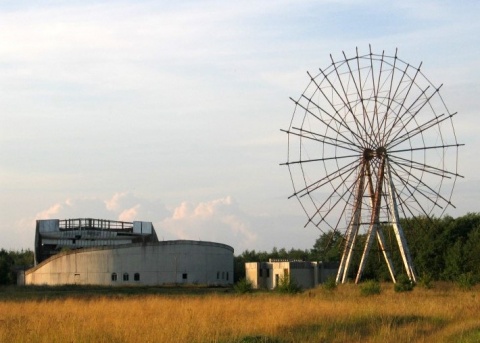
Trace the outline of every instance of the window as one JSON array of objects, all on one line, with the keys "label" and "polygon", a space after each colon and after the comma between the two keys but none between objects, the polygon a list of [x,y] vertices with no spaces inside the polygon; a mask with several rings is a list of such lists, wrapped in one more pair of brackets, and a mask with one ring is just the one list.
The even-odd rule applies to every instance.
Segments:
[{"label": "window", "polygon": [[262,277],[263,276],[262,273],[263,275],[262,271],[263,271],[260,267],[259,272],[259,277]]},{"label": "window", "polygon": [[269,270],[270,272],[270,269],[266,269],[266,277],[269,278],[270,277],[269,273],[270,274]]},{"label": "window", "polygon": [[135,273],[134,276],[134,281],[140,281],[140,274],[139,273]]},{"label": "window", "polygon": [[123,276],[123,281],[129,281],[129,274],[128,273],[124,273]]},{"label": "window", "polygon": [[217,279],[221,278],[220,277],[220,272],[217,272]]},{"label": "window", "polygon": [[229,278],[229,274],[230,273],[226,272],[226,279],[228,282]]},{"label": "window", "polygon": [[182,275],[182,279],[185,280],[187,279],[187,273],[183,273]]},{"label": "window", "polygon": [[117,281],[117,274],[116,273],[112,273],[111,276],[111,281]]}]

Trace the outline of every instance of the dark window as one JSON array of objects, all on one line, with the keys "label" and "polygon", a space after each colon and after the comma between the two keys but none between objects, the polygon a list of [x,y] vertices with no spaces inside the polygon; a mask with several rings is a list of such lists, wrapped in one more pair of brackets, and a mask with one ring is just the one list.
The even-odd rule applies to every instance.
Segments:
[{"label": "dark window", "polygon": [[117,274],[116,273],[112,273],[111,276],[111,281],[117,281]]},{"label": "dark window", "polygon": [[140,274],[139,273],[135,273],[134,276],[134,281],[140,281]]},{"label": "dark window", "polygon": [[183,273],[182,275],[182,279],[186,280],[187,278],[187,273]]},{"label": "dark window", "polygon": [[226,272],[226,279],[228,282],[229,278],[229,274],[230,273]]},{"label": "dark window", "polygon": [[266,269],[266,277],[269,278],[270,277],[269,273],[270,275],[269,269]]},{"label": "dark window", "polygon": [[262,271],[263,271],[260,267],[259,272],[259,277],[262,277],[263,276],[262,273],[263,275]]},{"label": "dark window", "polygon": [[217,279],[221,278],[220,277],[220,272],[217,272]]},{"label": "dark window", "polygon": [[129,274],[128,273],[124,273],[123,276],[123,281],[129,281]]}]

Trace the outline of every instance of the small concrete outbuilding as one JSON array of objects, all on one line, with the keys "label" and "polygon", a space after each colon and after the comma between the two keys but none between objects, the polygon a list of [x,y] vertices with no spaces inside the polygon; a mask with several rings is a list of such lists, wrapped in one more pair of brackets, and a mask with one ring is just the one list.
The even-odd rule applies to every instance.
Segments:
[{"label": "small concrete outbuilding", "polygon": [[233,248],[224,244],[212,242],[184,240],[159,241],[151,222],[123,222],[93,219],[70,219],[66,220],[37,220],[35,247],[35,266],[24,272],[24,284],[43,284],[50,285],[73,284],[110,285],[142,285],[187,284],[228,285],[233,284]]},{"label": "small concrete outbuilding", "polygon": [[295,261],[271,259],[267,262],[251,262],[245,263],[246,277],[252,284],[253,288],[273,289],[277,287],[282,279],[287,277],[296,282],[296,284],[304,289],[313,288],[324,282],[330,277],[335,276],[338,270],[338,263],[311,262],[309,261]]}]

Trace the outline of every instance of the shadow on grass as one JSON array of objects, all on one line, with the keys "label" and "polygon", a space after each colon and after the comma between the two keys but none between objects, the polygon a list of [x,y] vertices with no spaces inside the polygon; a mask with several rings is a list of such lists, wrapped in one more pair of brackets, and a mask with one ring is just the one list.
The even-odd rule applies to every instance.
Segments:
[{"label": "shadow on grass", "polygon": [[191,295],[198,296],[212,294],[228,294],[233,293],[232,287],[210,287],[198,285],[177,285],[155,286],[104,286],[82,285],[64,285],[60,286],[0,286],[0,300],[50,300],[66,298],[86,299],[90,299],[98,297],[104,297],[121,298],[134,296],[157,295]]},{"label": "shadow on grass", "polygon": [[342,341],[341,337],[348,338],[354,338],[355,341],[374,337],[378,338],[380,332],[387,335],[391,334],[392,338],[403,329],[411,326],[415,327],[413,334],[416,338],[427,337],[431,333],[436,331],[440,328],[445,325],[445,321],[438,318],[434,318],[410,315],[406,316],[372,316],[344,319],[334,322],[329,322],[291,327],[286,327],[282,329],[281,342],[296,342],[300,341],[311,342],[317,341],[318,342]]}]

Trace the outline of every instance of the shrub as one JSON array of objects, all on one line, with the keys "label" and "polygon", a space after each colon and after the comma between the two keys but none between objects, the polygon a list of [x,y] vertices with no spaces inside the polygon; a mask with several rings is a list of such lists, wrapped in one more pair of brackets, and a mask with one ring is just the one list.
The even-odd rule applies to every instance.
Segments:
[{"label": "shrub", "polygon": [[334,276],[329,276],[326,281],[322,285],[325,290],[333,291],[334,290],[338,287],[337,286],[336,280]]},{"label": "shrub", "polygon": [[471,272],[467,272],[469,273],[464,273],[459,276],[457,280],[457,284],[461,290],[470,290],[475,284],[475,282],[473,276]]},{"label": "shrub", "polygon": [[234,286],[234,290],[238,293],[240,293],[242,294],[251,292],[253,288],[251,281],[245,278],[241,278]]},{"label": "shrub", "polygon": [[381,289],[380,284],[376,281],[374,280],[370,280],[365,282],[360,286],[360,291],[361,295],[365,296],[376,295],[381,293]]},{"label": "shrub", "polygon": [[433,281],[431,274],[427,273],[424,272],[421,277],[419,277],[418,285],[426,289],[430,289],[433,288],[432,280]]},{"label": "shrub", "polygon": [[275,289],[277,291],[281,293],[288,293],[293,294],[301,292],[301,288],[295,281],[295,280],[286,275],[287,276],[280,277],[279,280],[278,284]]},{"label": "shrub", "polygon": [[415,285],[404,273],[397,278],[397,282],[394,284],[394,288],[395,292],[403,292],[412,291]]}]

